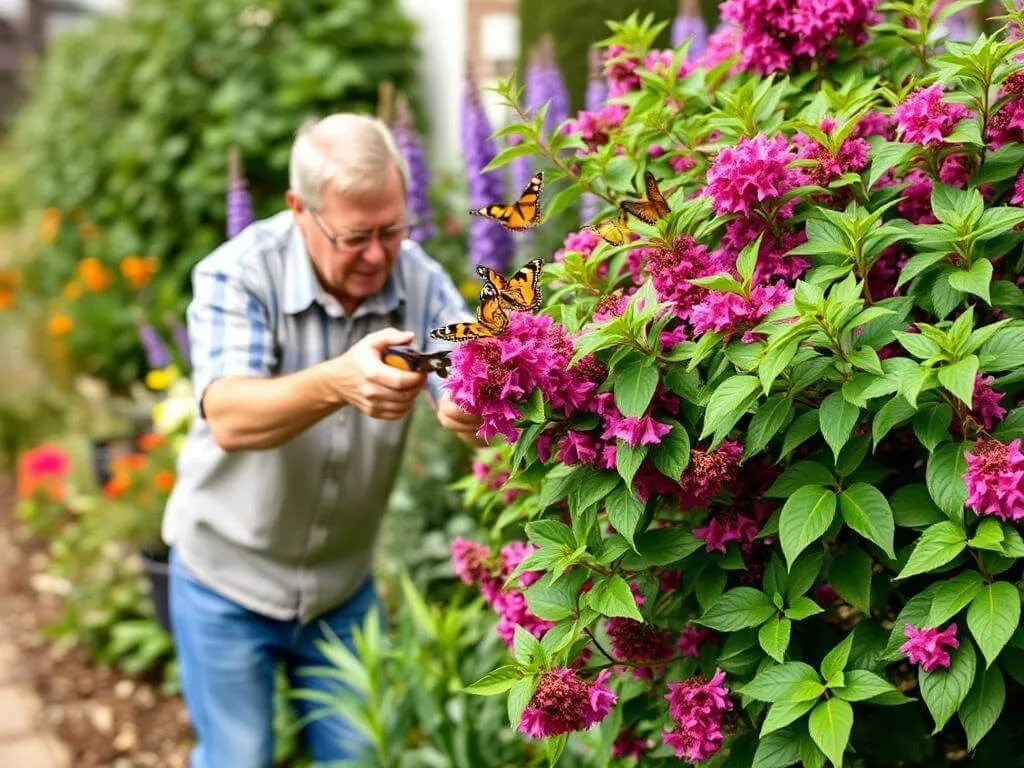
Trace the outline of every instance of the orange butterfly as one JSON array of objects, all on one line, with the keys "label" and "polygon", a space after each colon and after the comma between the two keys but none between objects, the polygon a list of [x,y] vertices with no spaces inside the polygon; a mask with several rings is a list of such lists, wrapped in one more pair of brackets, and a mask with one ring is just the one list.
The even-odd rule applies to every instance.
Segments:
[{"label": "orange butterfly", "polygon": [[492,204],[468,211],[471,215],[485,217],[499,222],[508,229],[515,231],[522,231],[539,223],[541,210],[540,205],[540,199],[543,188],[543,171],[534,174],[524,189],[517,201],[507,204]]},{"label": "orange butterfly", "polygon": [[483,265],[477,265],[477,273],[487,282],[494,286],[501,301],[509,308],[517,311],[532,312],[540,305],[542,297],[539,288],[539,281],[543,263],[543,259],[537,258],[528,262],[507,280],[499,273]]},{"label": "orange butterfly", "polygon": [[504,310],[496,288],[493,284],[488,282],[484,286],[480,294],[480,304],[477,310],[477,322],[460,322],[431,330],[432,338],[443,340],[461,342],[473,339],[498,336],[507,329],[509,322],[508,316]]},{"label": "orange butterfly", "polygon": [[620,208],[626,212],[635,216],[646,223],[653,224],[659,219],[665,218],[670,212],[670,207],[659,189],[657,181],[650,171],[646,171],[644,176],[645,180],[646,199],[641,201],[635,200],[625,200],[620,203]]},{"label": "orange butterfly", "polygon": [[388,366],[407,371],[429,373],[436,373],[443,378],[447,377],[451,362],[449,351],[426,353],[413,349],[403,349],[395,347],[389,347],[383,351],[382,360]]}]

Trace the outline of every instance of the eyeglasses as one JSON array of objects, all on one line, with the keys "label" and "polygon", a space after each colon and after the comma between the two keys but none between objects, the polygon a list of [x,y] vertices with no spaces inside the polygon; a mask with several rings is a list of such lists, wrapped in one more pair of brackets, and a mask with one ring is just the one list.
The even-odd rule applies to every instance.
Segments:
[{"label": "eyeglasses", "polygon": [[363,251],[371,245],[375,237],[379,238],[382,246],[386,248],[398,245],[411,231],[413,224],[409,223],[398,224],[367,231],[353,231],[341,233],[331,233],[313,210],[308,210],[314,222],[336,250],[349,253],[358,253]]}]

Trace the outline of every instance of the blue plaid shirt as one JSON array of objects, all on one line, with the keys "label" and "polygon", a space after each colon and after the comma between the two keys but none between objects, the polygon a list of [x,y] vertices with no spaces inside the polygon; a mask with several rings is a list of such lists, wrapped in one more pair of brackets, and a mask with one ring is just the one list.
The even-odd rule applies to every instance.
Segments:
[{"label": "blue plaid shirt", "polygon": [[[166,509],[162,535],[197,578],[236,602],[271,618],[310,620],[351,597],[367,577],[381,517],[397,473],[409,420],[389,421],[370,418],[353,408],[343,408],[276,449],[225,453],[216,443],[203,416],[194,420],[179,459],[178,479]],[[187,315],[197,406],[210,382],[225,376],[269,376],[294,372],[339,355],[369,333],[391,326],[415,331],[414,347],[431,352],[448,346],[429,337],[432,327],[472,318],[450,277],[415,242],[405,240],[384,290],[362,302],[350,317],[320,285],[290,211],[255,223],[201,261],[193,270],[193,296]],[[439,397],[439,380],[432,374],[428,386]]]}]

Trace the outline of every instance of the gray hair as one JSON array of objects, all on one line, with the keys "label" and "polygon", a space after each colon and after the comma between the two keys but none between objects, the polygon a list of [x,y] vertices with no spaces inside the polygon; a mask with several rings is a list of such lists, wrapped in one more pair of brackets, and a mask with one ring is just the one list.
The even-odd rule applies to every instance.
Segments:
[{"label": "gray hair", "polygon": [[371,117],[348,113],[338,113],[319,119],[308,119],[298,131],[291,149],[289,168],[289,186],[307,206],[317,211],[322,210],[323,194],[329,185],[342,194],[357,196],[371,195],[379,191],[385,182],[386,174],[392,165],[398,168],[404,188],[408,189],[409,173],[407,165],[390,131],[382,121]]}]

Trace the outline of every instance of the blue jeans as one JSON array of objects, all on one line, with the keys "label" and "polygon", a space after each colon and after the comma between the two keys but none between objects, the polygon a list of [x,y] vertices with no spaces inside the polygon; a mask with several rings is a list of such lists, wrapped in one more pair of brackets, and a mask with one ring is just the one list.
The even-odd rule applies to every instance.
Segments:
[{"label": "blue jeans", "polygon": [[[301,672],[305,668],[330,665],[314,643],[323,637],[322,621],[353,651],[352,626],[362,626],[366,615],[377,600],[372,578],[347,602],[305,626],[296,620],[280,621],[257,614],[199,582],[172,552],[170,572],[170,608],[183,694],[197,738],[191,757],[191,768],[273,768],[273,713],[275,677],[279,663],[283,663],[292,687],[333,694],[339,690],[339,681]],[[366,748],[365,739],[337,714],[310,716],[322,712],[323,705],[296,700],[297,715],[304,721],[303,737],[315,761],[325,763],[353,758]]]}]

